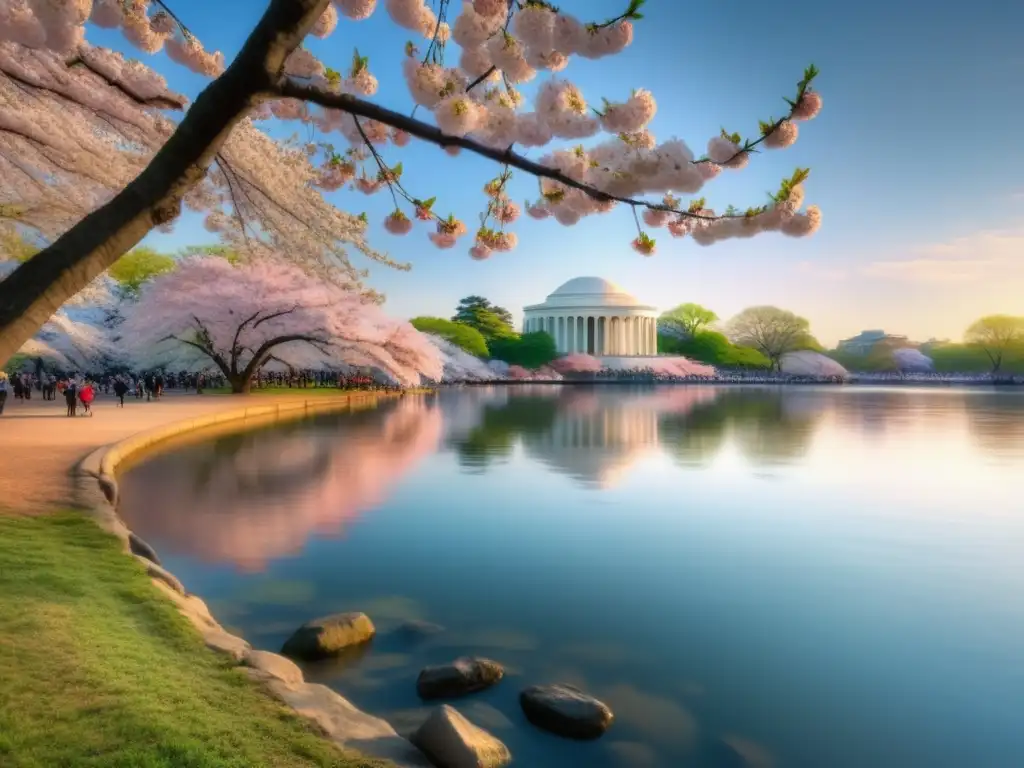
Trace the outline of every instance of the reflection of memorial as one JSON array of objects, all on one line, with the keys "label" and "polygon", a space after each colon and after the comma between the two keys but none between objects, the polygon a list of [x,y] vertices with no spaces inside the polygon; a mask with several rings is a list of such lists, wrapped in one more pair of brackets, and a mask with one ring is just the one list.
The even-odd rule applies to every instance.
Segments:
[{"label": "reflection of memorial", "polygon": [[789,462],[806,453],[823,411],[830,404],[827,394],[807,389],[731,388],[708,386],[629,387],[617,386],[524,388],[490,401],[483,399],[477,424],[448,438],[464,467],[483,471],[495,461],[508,459],[520,443],[527,456],[583,483],[601,486],[614,485],[630,467],[650,455],[664,453],[687,465],[709,464],[730,443],[745,460],[758,466]]},{"label": "reflection of memorial", "polygon": [[605,487],[615,484],[630,467],[646,455],[656,453],[659,445],[658,428],[659,413],[655,408],[643,407],[643,402],[627,399],[603,398],[606,402],[599,402],[596,410],[563,408],[547,432],[523,435],[523,444],[528,456],[546,464],[560,473],[585,483]]},{"label": "reflection of memorial", "polygon": [[409,397],[369,411],[222,438],[206,444],[156,458],[133,469],[123,481],[121,509],[131,527],[169,553],[185,554],[212,562],[229,562],[247,570],[261,570],[269,560],[299,552],[313,534],[338,535],[347,523],[366,510],[382,503],[397,481],[419,461],[437,448],[443,425],[441,410],[431,400]]}]

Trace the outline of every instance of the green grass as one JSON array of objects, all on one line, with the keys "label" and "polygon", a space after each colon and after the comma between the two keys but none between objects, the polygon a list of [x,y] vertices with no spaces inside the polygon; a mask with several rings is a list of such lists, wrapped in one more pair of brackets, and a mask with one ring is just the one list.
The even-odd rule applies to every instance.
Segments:
[{"label": "green grass", "polygon": [[385,763],[343,753],[221,657],[206,648],[196,631],[152,585],[140,565],[120,552],[118,542],[79,514],[62,514],[33,518],[0,516],[0,764],[8,768],[70,768],[100,766],[106,768],[289,768],[293,766],[331,766],[335,768],[381,768]]}]

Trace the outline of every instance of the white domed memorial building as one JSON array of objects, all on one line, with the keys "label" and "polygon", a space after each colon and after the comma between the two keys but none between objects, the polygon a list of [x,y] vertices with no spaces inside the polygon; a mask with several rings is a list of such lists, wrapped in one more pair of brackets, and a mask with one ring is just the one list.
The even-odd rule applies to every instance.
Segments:
[{"label": "white domed memorial building", "polygon": [[547,297],[545,302],[524,307],[523,332],[545,331],[554,337],[558,352],[563,355],[581,353],[599,357],[652,357],[657,355],[657,308],[640,303],[636,298],[609,281],[596,277],[577,277],[565,283]]}]

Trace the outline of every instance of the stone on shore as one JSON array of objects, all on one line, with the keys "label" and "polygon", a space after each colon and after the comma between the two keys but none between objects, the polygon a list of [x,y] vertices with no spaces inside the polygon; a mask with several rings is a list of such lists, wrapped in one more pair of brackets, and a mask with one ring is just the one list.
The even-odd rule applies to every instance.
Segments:
[{"label": "stone on shore", "polygon": [[364,644],[374,637],[376,630],[369,617],[361,612],[335,614],[313,620],[301,626],[283,645],[281,654],[303,660],[318,660],[337,655],[348,648]]},{"label": "stone on shore", "polygon": [[184,587],[178,578],[162,567],[151,560],[138,554],[133,554],[134,559],[141,564],[145,568],[148,575],[163,582],[172,589],[182,595],[188,594]]},{"label": "stone on shore", "polygon": [[131,553],[142,557],[150,561],[158,566],[162,566],[162,563],[153,547],[135,533],[129,531],[128,535],[129,545]]},{"label": "stone on shore", "polygon": [[280,655],[265,651],[255,650],[250,650],[246,655],[243,661],[248,666],[266,673],[290,685],[297,685],[304,682],[304,677],[300,668],[292,661]]},{"label": "stone on shore", "polygon": [[504,674],[504,669],[498,662],[483,658],[462,657],[449,664],[426,667],[421,671],[417,680],[417,692],[421,699],[453,698],[480,691],[490,687],[500,681]]},{"label": "stone on shore", "polygon": [[520,693],[520,704],[528,720],[539,728],[564,737],[582,740],[597,739],[610,727],[614,719],[614,714],[606,704],[568,684],[556,684],[540,686],[531,686]]},{"label": "stone on shore", "polygon": [[316,723],[336,745],[367,755],[391,761],[398,768],[429,768],[430,764],[423,753],[408,740],[401,737],[388,722],[360,710],[343,697],[324,685],[307,683],[289,684],[260,672],[254,672],[258,676],[265,676],[265,684],[272,692],[300,715]]},{"label": "stone on shore", "polygon": [[468,720],[450,705],[442,705],[431,713],[428,719],[409,740],[426,754],[438,768],[501,768],[511,762],[511,754],[505,744]]}]

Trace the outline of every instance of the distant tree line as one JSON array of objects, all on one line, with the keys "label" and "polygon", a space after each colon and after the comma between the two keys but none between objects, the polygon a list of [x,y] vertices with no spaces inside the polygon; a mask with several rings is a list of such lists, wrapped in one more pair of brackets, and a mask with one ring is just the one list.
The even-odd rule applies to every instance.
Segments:
[{"label": "distant tree line", "polygon": [[448,320],[436,317],[419,317],[412,320],[412,325],[422,332],[438,335],[470,354],[482,359],[498,360],[529,369],[536,369],[548,364],[558,357],[554,338],[547,332],[539,331],[520,334],[513,327],[511,314],[507,309],[493,304],[486,298],[474,295],[463,298],[458,304],[454,315]]}]

